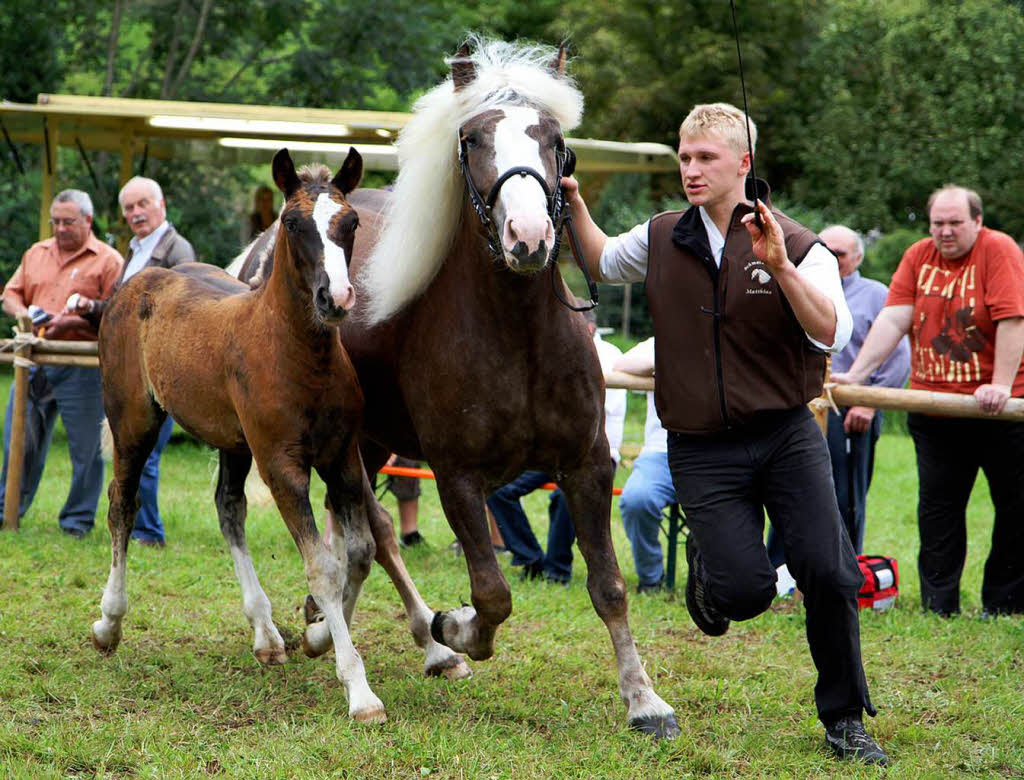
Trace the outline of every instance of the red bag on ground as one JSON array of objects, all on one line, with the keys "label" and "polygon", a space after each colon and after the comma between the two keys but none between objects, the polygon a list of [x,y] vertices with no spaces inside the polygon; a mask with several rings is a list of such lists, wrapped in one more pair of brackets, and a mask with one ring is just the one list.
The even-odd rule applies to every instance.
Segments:
[{"label": "red bag on ground", "polygon": [[876,611],[881,612],[888,610],[895,604],[898,593],[898,569],[897,562],[893,557],[873,555],[858,555],[858,563],[861,571],[864,576],[864,582],[858,594],[858,604],[861,609],[872,608]]}]

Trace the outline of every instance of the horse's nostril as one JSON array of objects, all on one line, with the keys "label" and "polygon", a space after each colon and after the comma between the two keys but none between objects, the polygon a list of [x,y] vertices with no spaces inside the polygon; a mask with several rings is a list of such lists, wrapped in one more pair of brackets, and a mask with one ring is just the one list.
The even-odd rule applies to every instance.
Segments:
[{"label": "horse's nostril", "polygon": [[321,286],[316,292],[315,301],[318,308],[322,310],[329,310],[331,307],[331,298],[326,288]]}]

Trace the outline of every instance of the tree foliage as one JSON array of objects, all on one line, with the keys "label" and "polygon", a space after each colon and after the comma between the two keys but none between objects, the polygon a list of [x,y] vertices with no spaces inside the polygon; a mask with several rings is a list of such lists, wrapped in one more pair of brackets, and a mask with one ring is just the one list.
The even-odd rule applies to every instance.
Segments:
[{"label": "tree foliage", "polygon": [[791,150],[801,173],[794,189],[797,197],[863,229],[919,224],[929,192],[950,180],[978,189],[986,203],[986,222],[1021,236],[1024,231],[1024,208],[1017,191],[1024,176],[1024,136],[1018,131],[1024,107],[1022,90],[1024,23],[1019,7],[996,1],[891,3],[886,0],[843,0],[833,5],[833,14],[809,56],[818,78],[807,81],[804,92],[807,108],[802,132],[793,128]]}]

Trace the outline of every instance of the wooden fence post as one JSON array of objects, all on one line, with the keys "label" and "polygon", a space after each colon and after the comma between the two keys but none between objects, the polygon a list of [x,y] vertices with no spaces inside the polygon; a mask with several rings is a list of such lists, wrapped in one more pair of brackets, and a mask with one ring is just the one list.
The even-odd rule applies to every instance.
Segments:
[{"label": "wooden fence post", "polygon": [[[8,469],[5,492],[3,529],[18,531],[24,459],[27,394],[32,351],[32,345],[29,340],[15,345],[14,392],[12,411],[10,447],[8,453]],[[18,329],[23,333],[32,334],[32,324],[30,319],[24,315],[18,319]]]}]

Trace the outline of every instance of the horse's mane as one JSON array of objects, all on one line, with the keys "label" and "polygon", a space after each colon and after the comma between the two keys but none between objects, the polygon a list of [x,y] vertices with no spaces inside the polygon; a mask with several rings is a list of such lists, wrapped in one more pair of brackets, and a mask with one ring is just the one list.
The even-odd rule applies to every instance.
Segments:
[{"label": "horse's mane", "polygon": [[457,129],[464,121],[487,110],[508,105],[528,106],[550,113],[566,131],[578,125],[583,112],[583,97],[570,78],[555,74],[550,67],[558,52],[547,46],[482,40],[474,36],[469,40],[476,78],[456,92],[450,77],[419,99],[413,107],[413,116],[401,132],[396,143],[400,169],[384,218],[384,229],[360,276],[367,303],[360,315],[369,325],[387,319],[423,292],[440,269],[457,231],[465,195],[465,186],[458,163]]},{"label": "horse's mane", "polygon": [[300,181],[304,184],[329,183],[332,177],[330,170],[327,166],[321,163],[316,163],[302,166],[297,171],[297,175]]}]

